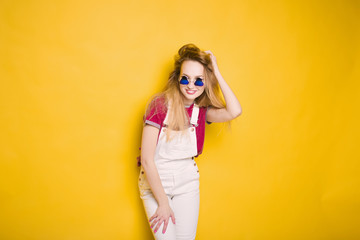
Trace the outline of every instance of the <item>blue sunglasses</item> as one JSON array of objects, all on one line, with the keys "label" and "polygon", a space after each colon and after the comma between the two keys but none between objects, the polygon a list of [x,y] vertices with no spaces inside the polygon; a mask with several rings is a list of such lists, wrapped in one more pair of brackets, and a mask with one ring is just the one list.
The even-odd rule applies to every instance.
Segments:
[{"label": "blue sunglasses", "polygon": [[[198,79],[197,77],[194,83],[195,86],[204,86],[204,83],[202,78],[198,77]],[[184,85],[188,85],[189,83],[188,77],[186,76],[182,76],[180,82],[180,84]]]}]

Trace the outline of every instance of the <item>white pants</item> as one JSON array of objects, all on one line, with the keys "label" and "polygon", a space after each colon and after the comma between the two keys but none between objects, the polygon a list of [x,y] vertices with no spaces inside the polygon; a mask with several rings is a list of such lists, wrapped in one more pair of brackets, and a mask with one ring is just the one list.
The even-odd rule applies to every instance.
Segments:
[{"label": "white pants", "polygon": [[[172,240],[195,240],[199,211],[199,173],[198,168],[195,162],[192,158],[188,159],[176,160],[164,160],[156,161],[156,163],[162,184],[169,201],[169,204],[174,213],[176,221],[175,226],[172,222],[170,217],[166,232],[162,234],[163,223],[154,235],[155,239]],[[149,185],[146,179],[146,175],[143,169],[141,169],[139,180],[139,186],[140,194],[148,219],[157,211],[158,204],[152,193]]]}]

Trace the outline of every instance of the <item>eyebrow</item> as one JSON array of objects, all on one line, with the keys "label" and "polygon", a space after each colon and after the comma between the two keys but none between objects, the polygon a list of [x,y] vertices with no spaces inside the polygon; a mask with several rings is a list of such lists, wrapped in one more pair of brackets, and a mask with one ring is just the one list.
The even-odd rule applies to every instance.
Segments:
[{"label": "eyebrow", "polygon": [[[188,77],[190,77],[190,76],[184,73],[181,75],[184,75]],[[203,75],[196,75],[198,76],[194,76],[197,77],[203,77]]]}]

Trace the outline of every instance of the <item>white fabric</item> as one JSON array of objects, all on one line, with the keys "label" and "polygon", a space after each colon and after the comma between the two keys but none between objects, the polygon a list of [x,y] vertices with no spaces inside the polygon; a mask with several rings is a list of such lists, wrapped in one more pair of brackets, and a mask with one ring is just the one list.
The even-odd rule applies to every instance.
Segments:
[{"label": "white fabric", "polygon": [[[156,239],[177,240],[182,239],[191,240],[195,239],[199,210],[199,171],[193,157],[197,155],[196,130],[194,126],[189,127],[184,133],[175,131],[170,131],[172,132],[170,141],[166,141],[166,132],[168,129],[164,126],[161,131],[157,145],[154,159],[164,190],[168,197],[170,206],[174,212],[176,222],[175,226],[170,220],[165,234],[162,233],[163,226],[160,227],[158,231],[154,236]],[[154,214],[158,206],[157,202],[153,195],[146,178],[146,174],[142,167],[139,179],[139,185],[140,195],[143,202],[148,219]],[[194,105],[192,116],[196,115],[196,119],[198,118],[199,108]]]},{"label": "white fabric", "polygon": [[[182,131],[170,131],[170,141],[166,141],[166,131],[168,131],[167,127],[163,126],[160,133],[158,143],[156,149],[156,153],[155,158],[174,159],[181,159],[193,157],[197,155],[197,145],[196,128],[192,126],[187,129],[188,130]],[[196,119],[195,125],[197,124],[198,114],[199,114],[199,110],[198,106],[194,105],[192,112],[191,118],[192,120]],[[168,118],[169,112],[168,110],[163,124],[166,124]]]},{"label": "white fabric", "polygon": [[198,106],[194,104],[192,115],[190,121],[191,124],[195,126],[199,125],[198,124],[199,106],[198,108]]},{"label": "white fabric", "polygon": [[[163,223],[156,233],[152,232],[154,234],[154,238],[158,240],[191,240],[195,239],[197,227],[199,212],[200,197],[199,192],[199,175],[197,166],[193,159],[176,160],[178,165],[182,165],[185,169],[177,174],[160,175],[161,181],[168,198],[169,204],[174,213],[176,224],[174,225],[170,218],[165,234],[162,233],[163,227]],[[141,174],[139,184],[141,196],[148,220],[157,211],[158,204],[152,192],[146,179],[146,174]]]}]

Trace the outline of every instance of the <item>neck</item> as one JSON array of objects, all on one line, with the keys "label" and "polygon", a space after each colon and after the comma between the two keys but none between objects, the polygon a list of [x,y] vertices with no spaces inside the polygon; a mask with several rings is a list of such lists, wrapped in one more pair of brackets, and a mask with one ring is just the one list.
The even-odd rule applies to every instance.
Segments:
[{"label": "neck", "polygon": [[189,106],[193,104],[195,102],[192,100],[190,100],[183,98],[183,102],[185,106]]},{"label": "neck", "polygon": [[194,102],[193,101],[191,102],[184,102],[184,106],[188,106],[187,107],[192,105]]}]

